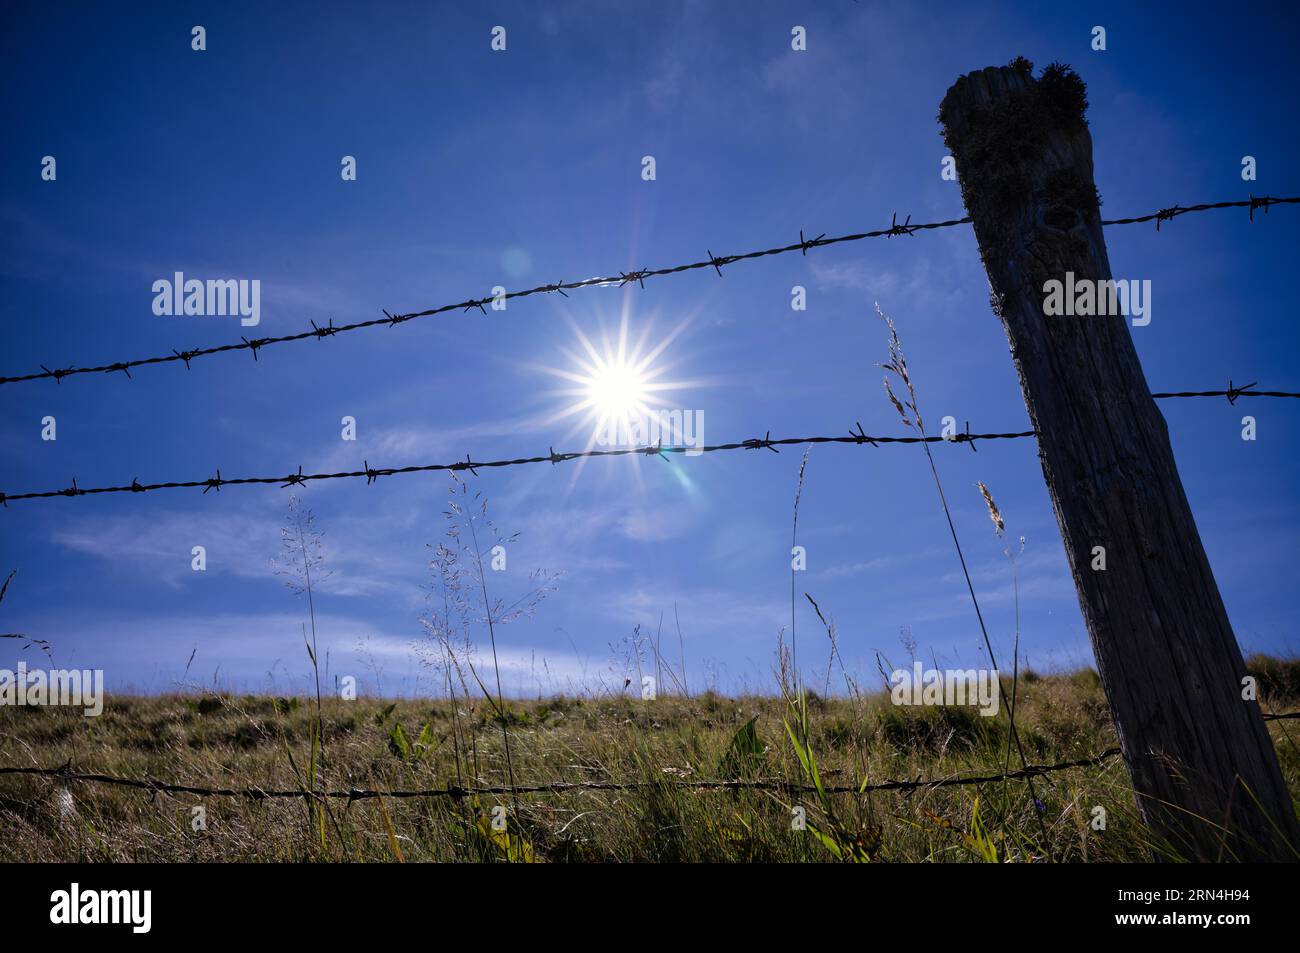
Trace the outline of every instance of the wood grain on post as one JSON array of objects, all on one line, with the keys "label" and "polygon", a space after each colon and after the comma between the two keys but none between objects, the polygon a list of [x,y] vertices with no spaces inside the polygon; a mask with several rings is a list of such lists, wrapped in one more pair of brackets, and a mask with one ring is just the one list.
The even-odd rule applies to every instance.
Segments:
[{"label": "wood grain on post", "polygon": [[[946,93],[939,114],[990,282],[992,306],[1004,325],[1031,421],[1038,432],[1042,466],[1101,675],[1141,812],[1156,841],[1156,855],[1201,860],[1296,860],[1300,828],[1257,702],[1243,699],[1243,661],[1178,474],[1165,423],[1149,392],[1125,317],[1045,315],[1045,283],[1112,278],[1099,213],[1083,82],[1068,68],[1052,65],[1036,80],[1029,62],[1019,59],[1008,67],[983,69],[961,77]],[[1126,836],[1112,824],[1104,836]]]}]

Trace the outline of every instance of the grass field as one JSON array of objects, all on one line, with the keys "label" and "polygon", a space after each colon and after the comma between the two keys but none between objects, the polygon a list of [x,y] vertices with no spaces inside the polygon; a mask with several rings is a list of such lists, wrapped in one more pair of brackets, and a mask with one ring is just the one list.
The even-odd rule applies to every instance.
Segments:
[{"label": "grass field", "polygon": [[[807,697],[805,726],[798,705],[780,697],[691,697],[506,700],[510,763],[505,759],[501,716],[488,698],[449,700],[325,699],[320,710],[321,746],[316,747],[316,700],[224,695],[110,696],[101,718],[86,718],[77,709],[0,707],[0,765],[55,767],[71,760],[76,770],[212,787],[417,789],[507,785],[511,769],[518,785],[570,782],[637,782],[633,790],[571,790],[511,796],[336,799],[325,810],[305,798],[264,800],[168,794],[34,776],[0,776],[0,843],[6,860],[35,861],[763,861],[1141,861],[1160,849],[1138,821],[1131,788],[1119,757],[1034,778],[1038,810],[1025,780],[915,790],[820,795],[816,790],[694,790],[678,786],[683,780],[764,779],[809,785],[814,771],[825,787],[994,774],[1021,766],[1008,741],[1007,704],[997,717],[981,718],[972,707],[894,707],[884,693],[852,699]],[[1067,675],[1020,674],[1016,723],[1030,765],[1086,759],[1118,744],[1096,674],[1089,670]],[[1295,711],[1300,663],[1254,658],[1266,711]],[[1292,795],[1300,797],[1300,722],[1272,721],[1270,728]],[[493,808],[505,808],[506,831],[493,829]]]}]

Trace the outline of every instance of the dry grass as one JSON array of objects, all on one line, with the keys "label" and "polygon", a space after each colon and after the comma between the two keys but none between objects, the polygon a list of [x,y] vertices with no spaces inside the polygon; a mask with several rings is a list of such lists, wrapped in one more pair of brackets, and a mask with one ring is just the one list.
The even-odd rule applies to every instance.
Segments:
[{"label": "dry grass", "polygon": [[[484,798],[481,803],[443,797],[334,802],[326,824],[301,801],[176,796],[35,777],[0,776],[0,838],[6,859],[25,861],[202,861],[392,860],[679,861],[828,861],[835,856],[811,831],[792,831],[792,802],[783,794],[759,791],[693,791],[672,787],[674,780],[738,776],[807,780],[785,729],[792,711],[781,698],[706,696],[505,701],[517,783],[596,781],[655,782],[643,789],[520,796],[517,815],[507,798]],[[58,766],[71,758],[77,769],[207,786],[301,788],[312,745],[316,699],[173,695],[111,698],[99,719],[56,708],[0,708],[0,764]],[[1137,861],[1150,856],[1121,760],[1096,767],[1061,771],[1037,781],[1048,839],[1045,844],[1024,782],[830,797],[838,829],[855,840],[857,856],[882,861],[952,861],[1051,857],[1067,861]],[[321,716],[327,787],[433,788],[453,783],[503,785],[507,776],[500,719],[487,701],[385,700],[324,700]],[[809,742],[824,784],[998,773],[1005,758],[1007,716],[982,718],[967,708],[896,709],[882,694],[854,699],[808,697]],[[1046,763],[1083,758],[1117,744],[1096,674],[1086,671],[1070,675],[1022,675],[1015,723],[1032,762]],[[1291,738],[1296,721],[1270,723],[1290,789],[1300,794],[1300,753]],[[1253,659],[1280,686],[1295,678],[1296,663]],[[800,799],[811,827],[826,830],[825,806],[812,794]],[[510,808],[509,837],[493,832],[488,819],[497,804]],[[206,807],[207,830],[193,830],[192,808]],[[1089,827],[1096,805],[1106,809],[1106,830]],[[1273,697],[1265,702],[1283,710],[1294,698]]]}]

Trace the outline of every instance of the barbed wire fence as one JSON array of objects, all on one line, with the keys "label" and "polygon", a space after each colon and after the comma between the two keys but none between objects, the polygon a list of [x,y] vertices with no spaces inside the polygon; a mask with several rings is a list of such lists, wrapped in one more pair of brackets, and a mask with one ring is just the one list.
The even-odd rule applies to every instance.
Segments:
[{"label": "barbed wire fence", "polygon": [[1243,397],[1288,398],[1300,398],[1300,392],[1268,391],[1261,391],[1253,390],[1254,383],[1246,385],[1242,388],[1234,388],[1230,379],[1228,391],[1200,391],[1158,392],[1151,395],[1154,399],[1200,398],[1227,397],[1229,404],[1235,404],[1236,399]]},{"label": "barbed wire fence", "polygon": [[[580,458],[643,455],[668,459],[668,454],[713,452],[823,443],[870,444],[933,442],[967,442],[973,449],[976,440],[1012,439],[1036,436],[1035,432],[972,434],[968,431],[948,437],[897,437],[865,435],[860,424],[847,436],[820,436],[773,439],[769,436],[698,448],[656,445],[556,453],[552,446],[545,455],[475,462],[470,455],[460,461],[400,467],[372,467],[364,460],[362,470],[304,474],[300,465],[297,472],[279,476],[223,477],[219,468],[214,477],[142,484],[136,478],[128,485],[81,487],[74,478],[67,488],[11,494],[0,490],[0,507],[14,501],[128,492],[137,493],[166,489],[201,488],[204,493],[234,485],[259,485],[301,486],[312,481],[365,477],[369,486],[382,476],[437,471],[476,471],[480,468],[501,468],[547,462],[555,464]],[[833,237],[806,238],[801,230],[799,243],[720,257],[708,251],[708,258],[694,262],[572,282],[560,282],[403,314],[383,313],[386,317],[337,326],[312,324],[312,330],[284,336],[241,340],[241,342],[89,367],[43,368],[42,372],[0,378],[0,384],[26,382],[100,372],[124,372],[129,378],[132,367],[180,361],[188,367],[194,358],[247,349],[255,358],[260,347],[330,336],[378,325],[396,326],[407,321],[457,310],[482,310],[495,301],[570,290],[602,285],[624,286],[634,282],[643,288],[645,280],[713,266],[721,277],[723,266],[743,261],[879,237],[911,236],[918,232],[971,223],[970,217],[927,223],[898,222],[896,213],[888,228]],[[1101,221],[1107,226],[1156,222],[1157,228],[1181,215],[1220,209],[1247,208],[1253,223],[1255,210],[1300,202],[1300,197],[1253,197],[1243,200],[1168,207],[1145,215]],[[1300,392],[1253,390],[1257,382],[1236,388],[1230,379],[1226,390],[1162,392],[1151,394],[1156,399],[1226,397],[1231,405],[1240,397],[1300,398]]]},{"label": "barbed wire fence", "polygon": [[[550,782],[534,784],[465,787],[453,784],[437,788],[383,790],[367,788],[350,788],[346,790],[268,789],[259,787],[223,788],[167,782],[148,776],[142,778],[75,771],[70,760],[59,767],[0,767],[0,775],[18,775],[50,778],[62,783],[87,783],[133,788],[158,793],[216,797],[244,798],[252,801],[289,798],[365,800],[376,798],[462,798],[516,794],[558,794],[589,791],[621,792],[662,788],[711,791],[741,790],[778,791],[789,793],[861,794],[892,791],[908,794],[921,790],[980,785],[1033,778],[1071,769],[1097,767],[1122,753],[1120,748],[1112,747],[1091,756],[1047,765],[1030,765],[1014,771],[984,775],[956,775],[931,779],[888,780],[872,783],[815,786],[781,779],[707,779],[691,780]],[[1264,721],[1300,720],[1300,711],[1287,713],[1263,713]]]},{"label": "barbed wire fence", "polygon": [[[175,349],[169,354],[91,366],[43,367],[41,372],[0,377],[0,385],[50,379],[60,383],[64,377],[94,373],[124,373],[129,379],[131,368],[182,361],[188,369],[194,359],[225,353],[249,350],[256,361],[260,348],[312,339],[321,340],[352,331],[386,325],[392,328],[408,321],[454,311],[480,310],[483,314],[491,303],[556,292],[567,297],[567,291],[596,286],[622,287],[634,283],[643,288],[646,279],[713,267],[721,277],[724,265],[798,251],[805,256],[808,250],[873,238],[911,236],[922,231],[953,227],[972,223],[969,217],[912,225],[909,214],[901,224],[894,213],[890,227],[832,237],[806,238],[801,229],[799,242],[756,251],[718,256],[707,250],[707,259],[662,268],[650,268],[569,282],[563,281],[487,297],[475,298],[408,313],[384,313],[384,317],[335,326],[331,320],[324,328],[311,321],[312,329],[293,334],[249,339],[245,337],[237,343],[179,351]],[[1220,209],[1247,208],[1253,223],[1255,210],[1300,202],[1300,197],[1251,197],[1245,200],[1168,207],[1137,217],[1102,220],[1104,226],[1129,225],[1155,221],[1158,232],[1161,224],[1182,215]]]},{"label": "barbed wire fence", "polygon": [[[815,793],[818,787],[779,779],[679,780],[620,782],[549,782],[544,784],[464,787],[452,785],[440,788],[383,790],[354,788],[343,791],[314,791],[307,789],[218,788],[162,782],[156,779],[73,771],[70,762],[58,767],[0,767],[0,775],[23,775],[49,777],[65,783],[84,782],[135,788],[155,792],[201,796],[240,797],[252,800],[292,798],[364,800],[379,797],[405,798],[446,797],[457,799],[482,795],[529,794],[557,794],[582,791],[629,791],[662,788],[694,790],[756,790]],[[927,780],[894,780],[862,785],[823,785],[820,790],[829,794],[861,794],[876,791],[896,791],[911,792],[922,789],[984,784],[1027,778],[1069,769],[1096,766],[1119,754],[1120,748],[1111,748],[1094,756],[1050,765],[1034,765],[1004,774],[976,776],[957,776]]]},{"label": "barbed wire fence", "polygon": [[[663,445],[564,452],[502,460],[475,461],[469,456],[456,462],[376,469],[364,461],[362,470],[306,474],[301,471],[283,476],[222,478],[220,470],[208,479],[93,487],[71,486],[65,489],[0,495],[0,507],[14,501],[115,493],[139,493],[167,489],[202,488],[203,492],[233,485],[304,486],[307,482],[365,477],[368,486],[382,476],[435,471],[471,471],[589,458],[641,455],[670,459],[668,455],[766,449],[778,453],[779,447],[831,443],[854,445],[968,443],[974,451],[976,441],[1037,437],[1036,432],[971,433],[967,422],[965,432],[944,436],[871,436],[859,424],[846,435],[772,438],[770,432],[761,438],[695,448]],[[801,230],[799,243],[720,257],[709,251],[706,259],[668,267],[622,272],[616,275],[547,285],[400,314],[384,313],[384,317],[337,326],[332,323],[296,334],[252,339],[242,338],[240,342],[94,366],[69,366],[16,376],[0,376],[1,385],[93,373],[123,372],[129,379],[131,368],[182,361],[188,369],[194,359],[229,352],[249,350],[255,360],[261,347],[327,337],[384,324],[391,327],[416,319],[454,311],[481,310],[499,301],[598,286],[644,285],[644,280],[712,267],[721,276],[723,267],[737,262],[880,237],[890,238],[971,223],[970,217],[927,223],[898,222],[895,214],[888,228],[831,237],[806,238]],[[366,800],[371,798],[472,797],[481,795],[554,794],[583,791],[625,791],[665,787],[700,790],[759,790],[812,793],[817,787],[778,779],[550,782],[545,784],[384,790],[362,788],[322,791],[304,789],[220,788],[165,782],[157,779],[75,771],[70,760],[59,767],[0,766],[0,775],[48,777],[62,783],[87,783],[148,790],[155,799],[159,793],[260,800],[286,798]],[[1099,766],[1121,753],[1118,747],[1085,758],[1048,765],[1032,765],[1000,774],[903,780],[821,787],[827,794],[863,794],[876,791],[901,791],[908,795],[919,790],[1027,779],[1071,769]],[[1300,202],[1300,197],[1251,197],[1246,200],[1167,207],[1142,216],[1102,220],[1101,225],[1113,226],[1155,222],[1157,229],[1178,216],[1218,209],[1247,208],[1253,223],[1255,210]],[[1257,381],[1237,388],[1230,379],[1226,390],[1158,392],[1151,395],[1154,399],[1227,398],[1229,405],[1244,397],[1300,398],[1300,392],[1255,390]],[[1300,718],[1300,712],[1262,715],[1266,721]]]},{"label": "barbed wire fence", "polygon": [[[670,455],[692,455],[740,450],[768,449],[777,452],[780,446],[828,444],[866,445],[932,443],[967,443],[974,450],[976,441],[1023,439],[1038,436],[1036,431],[992,433],[971,433],[968,422],[965,431],[946,436],[894,436],[865,434],[860,423],[846,435],[832,435],[772,438],[769,431],[762,437],[721,444],[696,447],[657,444],[618,448],[557,452],[551,446],[546,454],[508,459],[474,461],[468,454],[464,460],[398,467],[371,467],[366,459],[361,470],[320,473],[303,473],[300,465],[296,473],[274,476],[222,477],[220,469],[210,478],[140,484],[135,478],[130,484],[95,487],[80,487],[74,478],[70,486],[62,489],[8,494],[0,490],[0,508],[14,501],[115,493],[140,493],[166,489],[202,488],[204,493],[227,486],[254,485],[305,486],[308,482],[365,477],[368,486],[381,477],[403,474],[444,471],[468,471],[476,475],[478,469],[504,468],[542,463],[558,464],[576,459],[641,455],[669,460]],[[1230,381],[1227,391],[1152,393],[1154,399],[1226,397],[1230,404],[1243,397],[1300,398],[1300,392],[1252,391],[1253,384],[1234,389]]]},{"label": "barbed wire fence", "polygon": [[145,484],[134,481],[128,485],[97,487],[80,487],[75,483],[66,489],[16,494],[0,493],[0,505],[22,500],[128,492],[137,493],[164,489],[203,488],[203,492],[231,485],[279,485],[283,488],[304,485],[308,482],[365,477],[369,485],[381,477],[401,474],[442,471],[468,471],[476,475],[479,468],[502,468],[549,462],[553,464],[584,458],[644,455],[667,459],[672,455],[765,449],[777,452],[780,446],[807,445],[833,443],[859,445],[903,444],[941,442],[968,443],[973,446],[976,441],[1017,439],[1036,436],[1034,431],[1007,433],[957,433],[951,436],[876,436],[864,434],[859,423],[857,430],[841,436],[819,436],[772,438],[770,432],[764,437],[723,444],[695,447],[659,444],[633,448],[589,449],[583,451],[555,452],[552,447],[546,455],[487,461],[475,461],[469,458],[455,462],[388,468],[373,468],[365,461],[361,470],[328,473],[304,474],[300,466],[298,472],[283,476],[224,478],[218,470],[216,477],[206,479]]}]

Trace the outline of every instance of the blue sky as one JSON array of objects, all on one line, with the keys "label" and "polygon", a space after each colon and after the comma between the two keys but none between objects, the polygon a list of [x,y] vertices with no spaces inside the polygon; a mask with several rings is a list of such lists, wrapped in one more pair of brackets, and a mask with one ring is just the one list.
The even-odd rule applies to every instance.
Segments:
[{"label": "blue sky", "polygon": [[[1194,202],[1296,193],[1295,14],[1247,6],[835,3],[504,4],[165,4],[107,9],[11,3],[0,38],[5,138],[0,153],[0,374],[120,360],[402,312],[511,289],[788,244],[804,232],[835,234],[964,215],[956,183],[942,181],[937,105],[957,75],[1014,58],[1071,63],[1088,83],[1097,182],[1108,218]],[[648,281],[512,301],[505,312],[450,314],[338,337],[154,368],[0,386],[0,489],[11,493],[64,487],[280,473],[520,456],[586,446],[589,433],[553,416],[571,400],[547,368],[572,369],[579,334],[671,339],[656,363],[667,380],[691,382],[670,403],[704,413],[706,442],[819,433],[901,433],[873,363],[888,357],[876,301],[897,321],[930,423],[948,414],[980,431],[1028,430],[1023,400],[968,226],[868,241]],[[622,683],[616,647],[639,624],[676,649],[675,608],[692,688],[770,690],[777,631],[790,625],[790,516],[802,451],[784,450],[512,468],[467,477],[504,530],[521,534],[492,585],[509,598],[535,566],[565,573],[536,613],[499,633],[506,690],[527,693]],[[307,608],[270,570],[290,490],[235,487],[16,502],[0,513],[0,570],[17,569],[0,627],[51,640],[59,664],[105,669],[110,688],[173,688],[196,651],[188,678],[248,689],[303,690],[309,670],[299,630]],[[799,575],[796,624],[805,677],[822,682],[829,645],[802,592],[836,619],[844,662],[870,680],[877,651],[899,663],[905,626],[921,658],[974,665],[985,661],[973,612],[921,448],[822,446],[811,450],[798,526],[809,569]],[[1243,210],[1182,217],[1168,225],[1106,229],[1114,276],[1152,280],[1153,322],[1133,332],[1152,390],[1219,389],[1228,381],[1297,390],[1294,276],[1300,221],[1284,207],[1251,225]],[[1285,400],[1163,402],[1180,471],[1239,640],[1246,651],[1297,652],[1300,410]],[[448,479],[429,474],[313,484],[300,494],[323,528],[332,571],[316,607],[333,674],[354,674],[369,690],[412,692],[428,688],[419,656],[430,544],[442,538]],[[1022,652],[1039,669],[1090,664],[1089,646],[1032,440],[934,449],[995,645],[1007,659],[1015,621],[1010,571],[974,483],[986,482],[1025,549],[1019,564]],[[155,316],[151,283],[174,274],[261,280],[261,325],[243,329],[235,317]],[[1241,156],[1257,157],[1258,182],[1241,181]],[[1258,440],[1240,439],[1242,413],[1258,418]],[[807,52],[790,50],[792,26],[807,27]],[[190,570],[192,546],[207,547],[207,572]],[[190,50],[192,25],[207,28],[207,51]],[[807,311],[790,309],[792,285],[807,287]],[[357,157],[357,181],[340,180],[342,156]],[[1107,28],[1106,52],[1089,49],[1093,25]],[[340,440],[342,416],[357,418],[357,441]],[[488,47],[496,24],[507,27],[506,53]],[[58,440],[41,441],[42,417],[56,417]],[[44,155],[57,157],[57,180],[41,181]],[[642,156],[655,156],[657,179],[642,181]],[[0,668],[26,658],[3,642]]]}]

